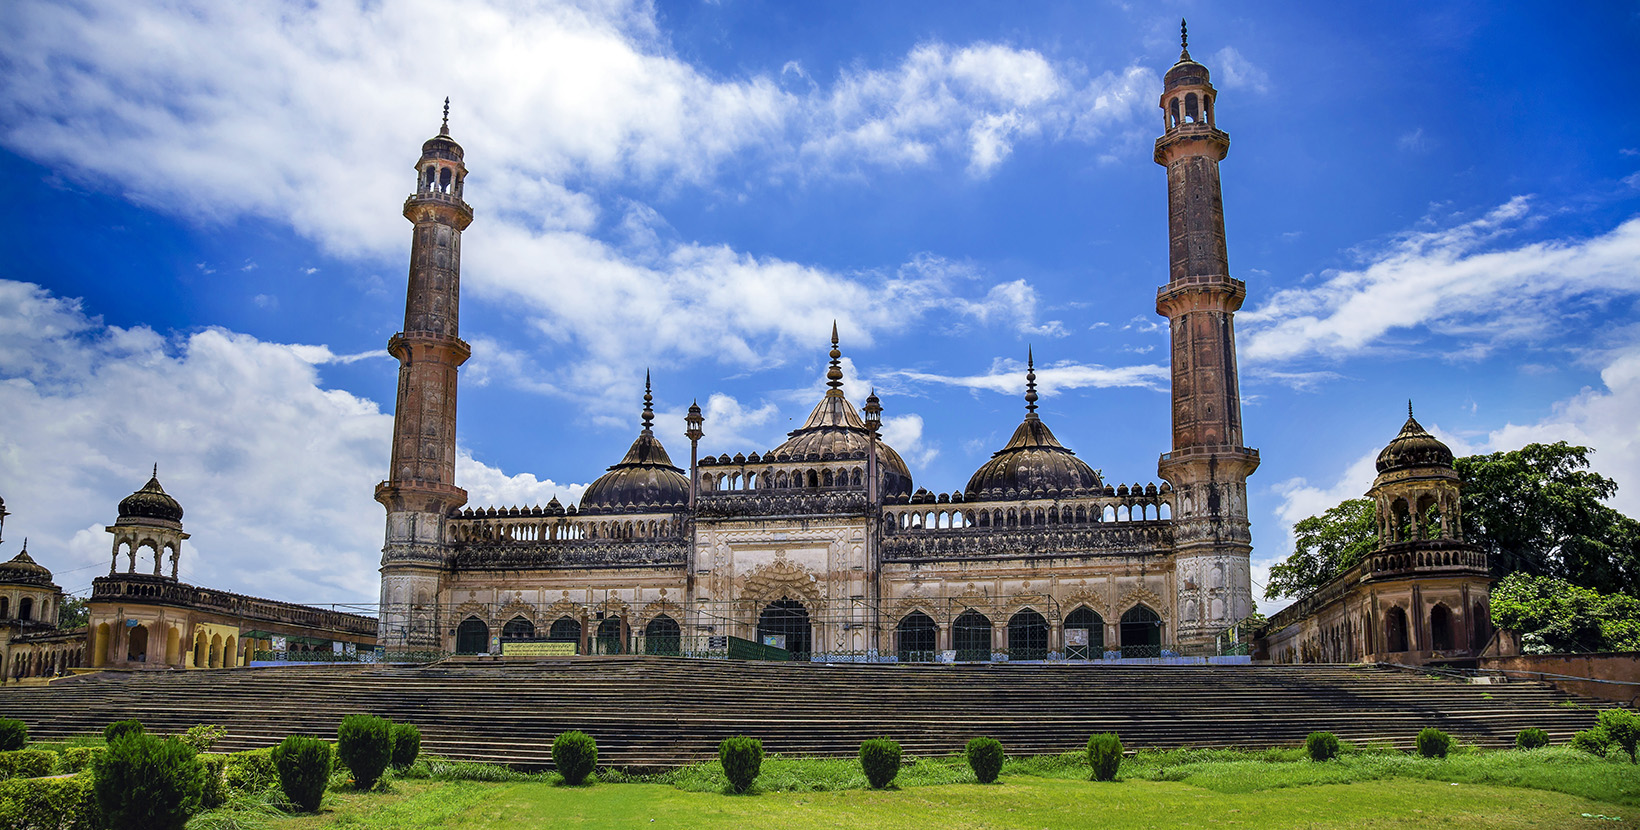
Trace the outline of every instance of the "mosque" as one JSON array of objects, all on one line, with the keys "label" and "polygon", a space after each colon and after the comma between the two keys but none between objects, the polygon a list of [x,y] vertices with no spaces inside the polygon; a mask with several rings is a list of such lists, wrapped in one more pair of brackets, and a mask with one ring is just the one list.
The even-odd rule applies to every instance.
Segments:
[{"label": "mosque", "polygon": [[696,405],[687,416],[688,468],[677,465],[653,428],[652,390],[646,384],[639,433],[624,456],[586,489],[579,503],[521,507],[471,506],[455,479],[458,368],[471,354],[458,328],[461,238],[475,214],[464,198],[464,152],[445,124],[421,149],[414,190],[402,207],[413,228],[404,325],[388,344],[400,364],[390,471],[374,495],[387,510],[377,640],[387,650],[517,654],[715,651],[745,643],[814,659],[971,661],[1146,655],[1210,649],[1224,631],[1253,612],[1246,482],[1260,459],[1243,441],[1233,321],[1247,288],[1229,273],[1219,173],[1230,139],[1216,124],[1216,89],[1182,43],[1180,58],[1165,74],[1154,160],[1167,171],[1170,271],[1155,304],[1170,325],[1172,446],[1159,455],[1156,484],[1108,480],[1058,439],[1036,411],[1035,369],[1028,370],[1023,418],[1010,439],[961,486],[945,491],[920,486],[881,432],[883,405],[874,393],[858,407],[843,394],[840,341],[833,326],[826,391],[803,424],[778,447],[700,458],[698,444],[709,427]]}]

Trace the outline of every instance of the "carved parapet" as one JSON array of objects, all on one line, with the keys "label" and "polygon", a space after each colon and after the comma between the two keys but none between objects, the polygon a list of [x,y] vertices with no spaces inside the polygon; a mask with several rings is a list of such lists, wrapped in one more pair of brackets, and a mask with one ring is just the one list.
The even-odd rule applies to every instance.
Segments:
[{"label": "carved parapet", "polygon": [[684,567],[689,545],[680,538],[667,540],[647,539],[586,539],[551,541],[494,543],[490,542],[461,543],[454,546],[449,562],[455,571],[488,570],[570,569],[586,568]]},{"label": "carved parapet", "polygon": [[554,504],[547,506],[496,508],[474,508],[453,513],[446,521],[448,538],[452,544],[503,546],[598,540],[677,541],[684,539],[688,530],[686,513],[669,511],[617,513],[600,511],[581,513],[567,512]]},{"label": "carved parapet", "polygon": [[248,596],[214,589],[201,588],[165,578],[131,574],[100,577],[94,579],[91,602],[165,605],[218,613],[243,619],[307,627],[357,635],[375,636],[377,630],[377,618]]},{"label": "carved parapet", "polygon": [[777,491],[753,491],[730,493],[702,493],[697,503],[696,517],[704,519],[718,519],[833,516],[865,516],[870,512],[865,490],[852,488],[817,492],[792,493]]},{"label": "carved parapet", "polygon": [[902,531],[884,538],[880,548],[883,561],[921,561],[1001,556],[1108,555],[1127,555],[1166,551],[1173,545],[1172,526],[1166,520],[1103,525],[1002,529],[988,527]]},{"label": "carved parapet", "polygon": [[1366,556],[1360,566],[1366,581],[1398,578],[1407,576],[1464,575],[1485,575],[1490,572],[1488,557],[1485,551],[1473,545],[1455,540],[1420,540],[1384,546]]}]

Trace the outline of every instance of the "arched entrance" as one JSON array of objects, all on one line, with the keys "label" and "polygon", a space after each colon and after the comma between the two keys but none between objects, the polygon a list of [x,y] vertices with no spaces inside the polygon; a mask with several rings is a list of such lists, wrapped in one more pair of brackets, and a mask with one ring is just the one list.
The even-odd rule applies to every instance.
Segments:
[{"label": "arched entrance", "polygon": [[208,667],[208,640],[204,630],[196,630],[196,635],[192,652],[192,668],[202,669]]},{"label": "arched entrance", "polygon": [[229,635],[224,641],[223,661],[222,664],[225,667],[235,667],[239,665],[238,658],[239,651],[237,645],[237,640],[235,636]]},{"label": "arched entrance", "polygon": [[486,623],[475,616],[469,616],[460,623],[457,629],[456,648],[457,654],[482,654],[488,652],[489,644],[489,629]]},{"label": "arched entrance", "polygon": [[562,643],[575,643],[579,652],[581,637],[581,625],[579,621],[566,615],[555,620],[549,630],[547,638],[549,642]]},{"label": "arched entrance", "polygon": [[[1104,651],[1104,622],[1098,614],[1086,606],[1079,606],[1065,618],[1064,626],[1066,641],[1066,655],[1068,659],[1101,659]],[[1085,631],[1086,645],[1070,645],[1074,631]]]},{"label": "arched entrance", "polygon": [[792,654],[792,659],[807,659],[812,651],[812,628],[809,615],[802,603],[787,597],[783,597],[764,608],[760,615],[756,631],[758,642],[768,644],[770,636],[775,638],[775,644],[784,643],[783,647]]},{"label": "arched entrance", "polygon": [[1389,652],[1403,652],[1408,651],[1408,634],[1407,617],[1405,611],[1398,606],[1393,606],[1386,611],[1384,616],[1385,638],[1384,651]]},{"label": "arched entrance", "polygon": [[148,630],[146,626],[139,625],[128,629],[126,660],[130,662],[147,662]]},{"label": "arched entrance", "polygon": [[223,649],[223,640],[221,634],[216,634],[211,636],[209,644],[208,667],[213,669],[222,667]]},{"label": "arched entrance", "polygon": [[597,648],[595,653],[617,655],[625,652],[624,641],[624,628],[621,618],[617,616],[610,616],[603,620],[597,628]]},{"label": "arched entrance", "polygon": [[1136,605],[1123,614],[1121,621],[1121,651],[1123,657],[1160,657],[1162,635],[1162,621],[1154,611],[1143,605]]},{"label": "arched entrance", "polygon": [[1443,604],[1436,604],[1430,610],[1430,624],[1431,648],[1438,651],[1449,651],[1453,649],[1452,615],[1449,609]]},{"label": "arched entrance", "polygon": [[1472,638],[1469,645],[1472,651],[1479,652],[1487,647],[1492,636],[1490,624],[1486,610],[1482,603],[1478,601],[1473,604],[1471,619]]},{"label": "arched entrance", "polygon": [[110,647],[109,641],[111,634],[110,626],[105,622],[96,627],[93,641],[92,656],[92,667],[101,667],[106,665],[108,652]]},{"label": "arched entrance", "polygon": [[1018,612],[1011,617],[1008,624],[1008,655],[1010,660],[1045,660],[1049,650],[1049,633],[1047,621],[1041,614],[1029,607]]},{"label": "arched entrance", "polygon": [[168,626],[166,638],[166,660],[168,664],[181,665],[184,659],[180,646],[180,630],[174,626]]},{"label": "arched entrance", "polygon": [[898,661],[903,662],[934,662],[937,650],[937,627],[932,618],[920,611],[913,611],[901,619],[896,628]]},{"label": "arched entrance", "polygon": [[979,662],[990,661],[992,652],[991,647],[992,625],[989,619],[976,611],[970,609],[957,617],[952,626],[952,637],[957,661]]},{"label": "arched entrance", "polygon": [[664,656],[677,656],[681,654],[681,631],[677,622],[664,613],[653,618],[644,628],[644,650],[646,654]]},{"label": "arched entrance", "polygon": [[531,639],[535,637],[535,627],[533,623],[522,615],[518,615],[509,620],[503,627],[501,636],[503,640]]}]

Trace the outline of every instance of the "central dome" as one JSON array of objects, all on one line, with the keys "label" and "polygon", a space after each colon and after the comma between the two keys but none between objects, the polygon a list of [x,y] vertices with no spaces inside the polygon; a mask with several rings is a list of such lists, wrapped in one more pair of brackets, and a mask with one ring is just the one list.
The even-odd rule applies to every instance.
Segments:
[{"label": "central dome", "polygon": [[874,440],[871,432],[842,391],[842,375],[835,323],[832,337],[831,364],[827,374],[829,388],[802,427],[789,433],[789,438],[770,454],[776,457],[789,456],[791,460],[822,459],[829,453],[832,458],[866,457],[875,442],[884,495],[907,495],[911,493],[912,477],[906,464],[899,454],[879,437]]},{"label": "central dome", "polygon": [[622,460],[588,486],[582,497],[580,506],[582,511],[611,511],[631,509],[682,508],[688,503],[689,481],[684,471],[673,465],[663,446],[652,433],[653,409],[649,380],[646,376],[642,430]]},{"label": "central dome", "polygon": [[1059,442],[1035,412],[1038,398],[1035,387],[1034,358],[1028,354],[1027,391],[1027,414],[1005,447],[997,452],[973,474],[965,490],[965,496],[982,498],[1027,497],[1037,492],[1071,491],[1102,486],[1099,474]]},{"label": "central dome", "polygon": [[1378,473],[1414,467],[1442,466],[1451,467],[1454,461],[1454,456],[1450,448],[1423,428],[1413,417],[1409,403],[1409,417],[1399,433],[1377,456],[1376,467]]}]

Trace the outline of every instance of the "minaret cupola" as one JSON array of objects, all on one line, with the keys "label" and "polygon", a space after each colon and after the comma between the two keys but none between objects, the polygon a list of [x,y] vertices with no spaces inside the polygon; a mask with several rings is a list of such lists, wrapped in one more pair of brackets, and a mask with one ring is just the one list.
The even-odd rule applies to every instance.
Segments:
[{"label": "minaret cupola", "polygon": [[1213,109],[1217,91],[1211,86],[1209,70],[1203,65],[1194,61],[1188,53],[1187,28],[1185,21],[1181,20],[1181,52],[1178,62],[1165,73],[1163,94],[1161,104],[1164,111],[1164,132],[1171,133],[1180,129],[1217,129]]},{"label": "minaret cupola", "polygon": [[444,103],[443,117],[439,134],[423,143],[421,156],[416,165],[418,176],[416,195],[410,198],[424,197],[435,198],[442,196],[448,200],[466,206],[462,201],[464,181],[467,170],[463,162],[464,150],[450,135],[448,124],[449,102],[448,96]]}]

